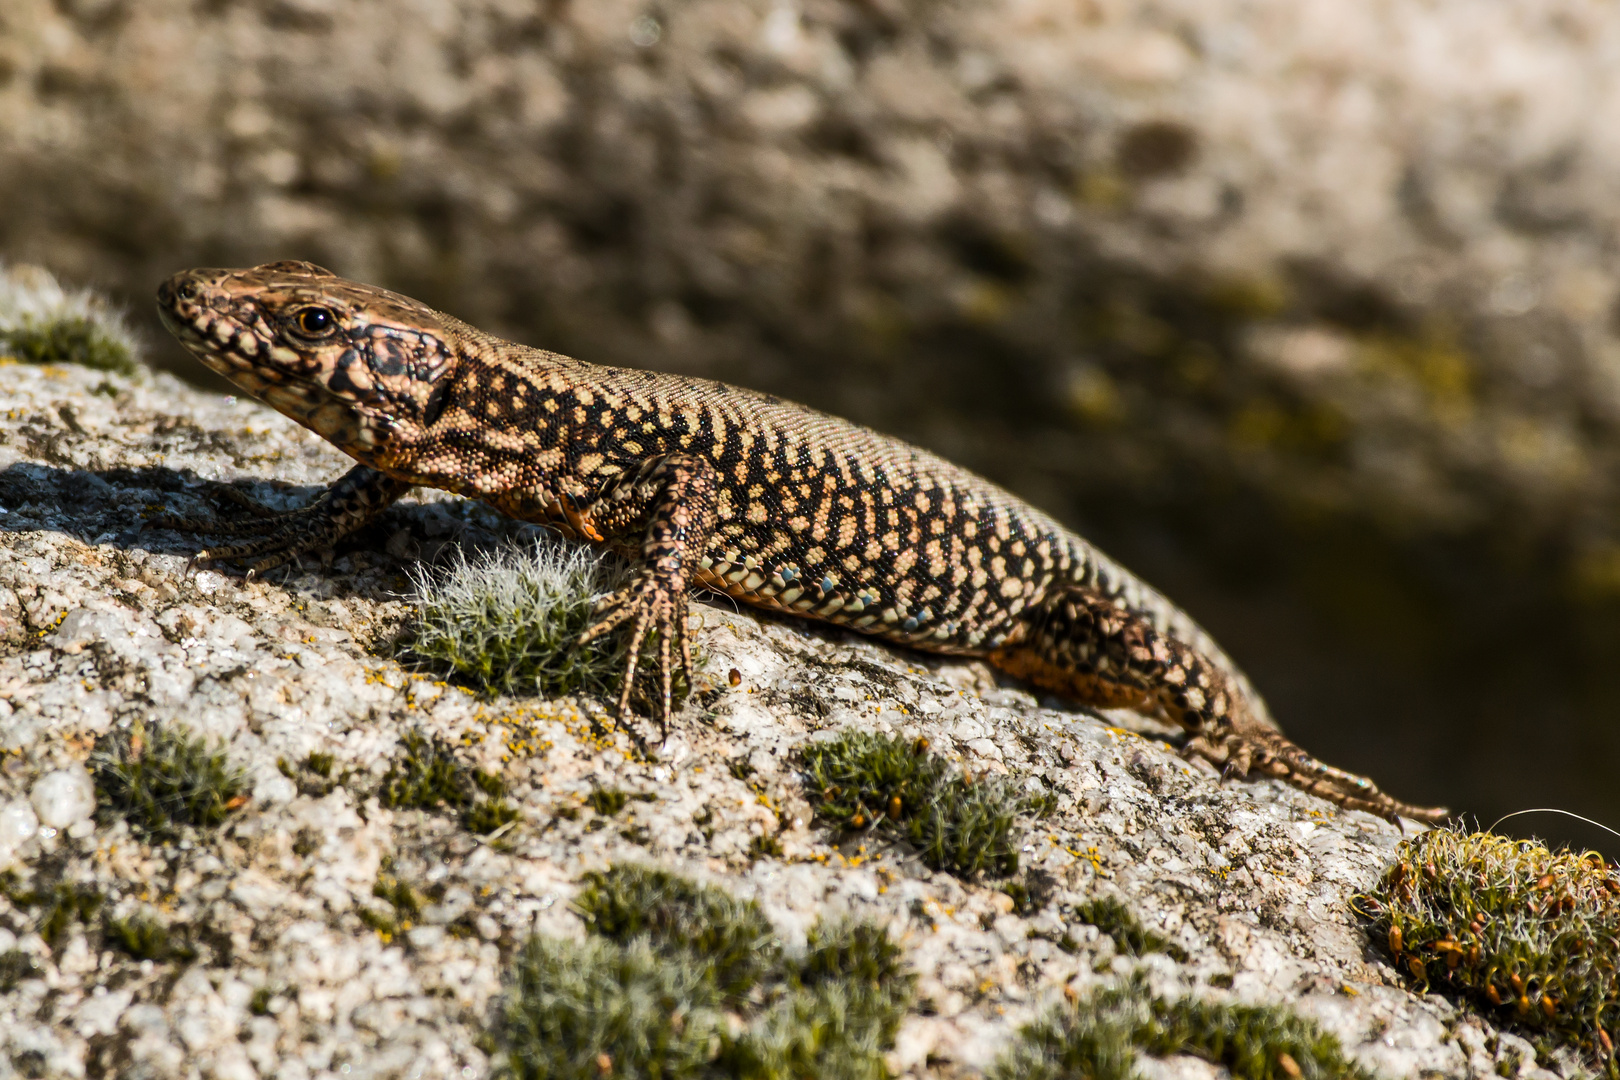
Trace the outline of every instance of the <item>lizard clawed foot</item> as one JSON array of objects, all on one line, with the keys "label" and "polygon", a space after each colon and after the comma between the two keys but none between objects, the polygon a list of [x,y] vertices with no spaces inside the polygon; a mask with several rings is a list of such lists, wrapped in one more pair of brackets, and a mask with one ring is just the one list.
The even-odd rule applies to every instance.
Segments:
[{"label": "lizard clawed foot", "polygon": [[1347,809],[1366,811],[1398,825],[1403,817],[1434,825],[1450,816],[1448,809],[1418,807],[1395,799],[1380,790],[1370,779],[1319,762],[1278,732],[1251,720],[1232,719],[1220,726],[1225,730],[1196,734],[1183,748],[1183,756],[1202,758],[1222,769],[1223,779],[1233,776],[1245,778],[1256,770]]},{"label": "lizard clawed foot", "polygon": [[628,585],[599,604],[594,620],[580,636],[576,645],[584,645],[627,623],[631,625],[626,640],[626,667],[617,709],[619,716],[627,716],[644,645],[650,638],[656,641],[660,698],[654,703],[662,733],[667,734],[673,715],[673,687],[676,668],[675,647],[679,646],[679,670],[690,680],[691,662],[687,626],[687,599],[685,591],[654,572],[644,570],[636,574]]}]

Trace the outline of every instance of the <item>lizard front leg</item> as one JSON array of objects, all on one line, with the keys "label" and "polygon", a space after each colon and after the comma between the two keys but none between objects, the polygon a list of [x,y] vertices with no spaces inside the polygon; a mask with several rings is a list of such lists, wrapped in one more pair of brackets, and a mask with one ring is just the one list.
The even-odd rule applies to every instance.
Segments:
[{"label": "lizard front leg", "polygon": [[1345,808],[1367,811],[1395,822],[1402,816],[1433,823],[1448,817],[1446,809],[1417,807],[1391,798],[1366,778],[1323,764],[1271,727],[1255,720],[1240,689],[1226,672],[1196,650],[1157,630],[1148,620],[1129,611],[1105,594],[1078,586],[1055,591],[1032,615],[1024,639],[991,655],[992,662],[1014,674],[1087,703],[1105,707],[1158,708],[1193,734],[1183,753],[1212,761],[1228,775],[1243,777],[1257,770]]},{"label": "lizard front leg", "polygon": [[229,544],[203,549],[193,557],[197,563],[260,557],[247,570],[250,577],[279,566],[308,551],[323,549],[370,521],[414,486],[366,466],[356,466],[304,507],[287,512],[273,512],[228,485],[215,485],[213,492],[247,509],[251,516],[244,520],[204,520],[165,515],[152,519],[148,526],[195,534],[244,537]]},{"label": "lizard front leg", "polygon": [[580,509],[579,516],[603,538],[632,549],[637,558],[630,584],[605,600],[579,641],[582,645],[628,623],[626,672],[617,710],[626,715],[643,645],[650,635],[656,635],[660,683],[659,720],[666,733],[673,714],[674,651],[678,646],[680,670],[690,679],[690,650],[686,627],[692,563],[700,557],[715,521],[717,476],[709,460],[689,455],[672,455],[649,459],[614,481],[596,500]]}]

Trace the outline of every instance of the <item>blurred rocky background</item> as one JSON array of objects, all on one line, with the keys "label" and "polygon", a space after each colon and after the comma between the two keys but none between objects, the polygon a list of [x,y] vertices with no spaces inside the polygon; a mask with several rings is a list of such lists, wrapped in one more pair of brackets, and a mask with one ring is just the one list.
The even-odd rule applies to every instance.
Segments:
[{"label": "blurred rocky background", "polygon": [[[700,372],[787,394],[912,439],[983,471],[1077,526],[1194,611],[1250,671],[1289,731],[1319,754],[1417,802],[1445,801],[1482,817],[1544,804],[1620,822],[1620,330],[1615,272],[1620,224],[1620,11],[1594,0],[1376,0],[1354,5],[1328,0],[691,0],[7,0],[0,8],[0,254],[123,296],[142,319],[157,281],[180,267],[298,257],[404,291],[496,332],[603,362]],[[1594,830],[1540,817],[1510,824],[1614,851]],[[149,325],[159,363],[205,377]]]}]

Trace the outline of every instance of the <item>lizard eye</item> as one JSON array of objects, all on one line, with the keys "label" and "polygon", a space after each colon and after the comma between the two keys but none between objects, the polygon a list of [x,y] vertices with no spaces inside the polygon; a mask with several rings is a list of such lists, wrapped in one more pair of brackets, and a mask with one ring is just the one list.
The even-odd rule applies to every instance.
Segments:
[{"label": "lizard eye", "polygon": [[298,312],[295,317],[296,326],[302,334],[312,337],[320,337],[331,333],[336,325],[336,320],[330,310],[322,307],[306,307]]}]

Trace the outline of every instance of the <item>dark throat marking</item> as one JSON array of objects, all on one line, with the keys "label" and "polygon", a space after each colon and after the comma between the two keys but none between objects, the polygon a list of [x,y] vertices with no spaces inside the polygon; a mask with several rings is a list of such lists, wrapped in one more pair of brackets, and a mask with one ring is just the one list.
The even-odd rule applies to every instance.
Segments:
[{"label": "dark throat marking", "polygon": [[407,297],[345,279],[305,262],[278,262],[246,270],[198,269],[177,274],[162,285],[157,298],[164,323],[205,365],[333,443],[359,463],[305,509],[232,522],[166,522],[171,526],[234,537],[197,555],[200,560],[249,560],[251,574],[333,544],[417,485],[444,489],[629,556],[636,569],[628,586],[605,602],[583,639],[627,633],[630,659],[618,708],[626,710],[645,641],[654,640],[660,722],[672,720],[673,674],[688,668],[687,593],[699,584],[757,606],[829,622],[926,651],[980,657],[1039,686],[1092,705],[1128,707],[1174,719],[1192,735],[1185,750],[1242,777],[1259,770],[1349,809],[1436,822],[1446,811],[1400,803],[1367,780],[1320,763],[1279,733],[1243,674],[1190,617],[1081,538],[1006,491],[924,450],[775,397],[705,380],[603,367],[497,339]]}]

